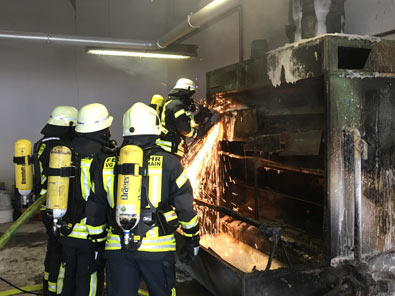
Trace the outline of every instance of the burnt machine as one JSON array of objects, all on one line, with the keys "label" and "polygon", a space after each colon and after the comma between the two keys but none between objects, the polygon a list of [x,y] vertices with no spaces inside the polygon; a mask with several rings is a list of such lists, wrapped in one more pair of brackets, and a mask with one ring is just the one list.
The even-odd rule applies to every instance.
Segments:
[{"label": "burnt machine", "polygon": [[[385,275],[391,275],[392,250],[395,246],[395,193],[395,115],[395,41],[340,34],[328,34],[284,46],[248,60],[207,73],[207,93],[212,105],[222,108],[222,125],[215,158],[219,169],[217,176],[206,177],[216,182],[216,188],[206,189],[206,196],[196,201],[201,217],[205,234],[211,236],[225,233],[269,256],[267,264],[261,269],[254,265],[249,271],[241,270],[227,260],[212,247],[203,245],[201,254],[189,268],[190,273],[215,295],[360,295],[375,295],[372,291],[391,292]],[[275,270],[270,266],[274,259],[279,263]]]}]

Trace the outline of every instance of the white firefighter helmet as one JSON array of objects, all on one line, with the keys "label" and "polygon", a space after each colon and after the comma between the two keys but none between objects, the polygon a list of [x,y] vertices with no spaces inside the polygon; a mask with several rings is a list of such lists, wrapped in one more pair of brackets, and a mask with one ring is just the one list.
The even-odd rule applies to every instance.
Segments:
[{"label": "white firefighter helmet", "polygon": [[102,130],[111,126],[113,119],[113,117],[109,115],[107,108],[103,104],[97,103],[94,103],[83,106],[78,113],[78,118],[76,127],[75,131],[79,133],[89,133],[98,131]]},{"label": "white firefighter helmet", "polygon": [[124,113],[123,120],[123,136],[149,135],[159,135],[161,131],[160,130],[160,122],[159,117],[155,109],[144,104],[140,102],[137,102]]},{"label": "white firefighter helmet", "polygon": [[196,89],[195,83],[191,80],[186,78],[183,78],[179,79],[173,89],[178,89],[191,91],[195,91]]},{"label": "white firefighter helmet", "polygon": [[77,122],[77,118],[78,110],[75,108],[71,106],[58,106],[53,109],[49,118],[47,122],[48,124],[58,126],[75,126]]}]

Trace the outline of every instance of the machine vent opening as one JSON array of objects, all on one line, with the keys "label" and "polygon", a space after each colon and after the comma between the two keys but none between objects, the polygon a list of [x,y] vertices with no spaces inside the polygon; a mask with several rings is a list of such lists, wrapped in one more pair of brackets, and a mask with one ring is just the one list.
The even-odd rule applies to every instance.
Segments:
[{"label": "machine vent opening", "polygon": [[363,69],[371,51],[371,49],[365,48],[359,48],[345,47],[339,46],[338,49],[338,68],[341,69]]}]

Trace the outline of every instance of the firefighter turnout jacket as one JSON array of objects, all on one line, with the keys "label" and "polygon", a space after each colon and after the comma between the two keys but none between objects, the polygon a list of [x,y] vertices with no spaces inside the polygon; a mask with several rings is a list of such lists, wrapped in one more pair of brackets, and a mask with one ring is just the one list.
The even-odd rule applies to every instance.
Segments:
[{"label": "firefighter turnout jacket", "polygon": [[[184,236],[189,237],[197,236],[199,232],[198,216],[193,208],[193,195],[191,186],[185,170],[182,167],[178,158],[153,144],[153,146],[145,147],[140,146],[143,150],[147,164],[146,177],[147,182],[143,182],[141,202],[141,211],[151,209],[148,216],[142,216],[139,223],[146,223],[143,221],[150,221],[146,233],[141,233],[142,239],[137,249],[137,256],[161,259],[167,252],[176,250],[176,243],[174,232],[178,225],[172,229],[162,225],[160,214],[169,222],[178,218]],[[118,153],[112,156],[102,155],[98,157],[101,169],[101,175],[95,174],[94,185],[95,190],[91,195],[87,205],[87,225],[90,236],[101,238],[107,232],[105,247],[106,251],[126,250],[123,244],[123,232],[115,221],[117,177],[117,168],[119,163]],[[150,201],[145,201],[145,191]],[[150,208],[150,203],[155,209]]]},{"label": "firefighter turnout jacket", "polygon": [[[69,146],[72,151],[72,164],[76,167],[75,176],[70,179],[69,196],[67,214],[63,217],[63,220],[66,224],[61,227],[61,236],[64,237],[75,239],[87,240],[87,244],[90,244],[88,237],[88,232],[86,223],[85,207],[91,191],[94,191],[92,180],[92,163],[95,157],[104,148],[104,143],[94,141],[89,138],[84,136],[80,136],[73,140]],[[73,240],[78,244],[83,243]]]},{"label": "firefighter turnout jacket", "polygon": [[161,115],[161,119],[162,131],[160,136],[156,143],[166,151],[170,152],[182,158],[186,152],[185,138],[192,138],[196,136],[196,128],[198,125],[195,121],[193,115],[189,110],[189,105],[184,101],[186,100],[176,96],[169,96],[165,101]]},{"label": "firefighter turnout jacket", "polygon": [[91,192],[95,190],[92,181],[93,165],[96,155],[101,152],[107,150],[109,130],[107,136],[101,132],[96,132],[101,135],[87,134],[82,134],[74,139],[69,146],[72,152],[72,163],[75,167],[75,172],[74,177],[70,178],[69,194],[67,210],[60,229],[60,239],[63,249],[63,257],[66,265],[65,276],[62,295],[66,296],[83,295],[100,295],[103,288],[103,268],[95,256],[94,244],[89,240],[86,220],[85,208]]}]

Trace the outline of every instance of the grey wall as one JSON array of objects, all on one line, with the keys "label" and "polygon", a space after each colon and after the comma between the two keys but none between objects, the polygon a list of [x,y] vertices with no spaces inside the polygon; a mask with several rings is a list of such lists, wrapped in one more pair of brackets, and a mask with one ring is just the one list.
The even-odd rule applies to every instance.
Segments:
[{"label": "grey wall", "polygon": [[[72,105],[78,108],[88,103],[99,102],[105,104],[114,117],[113,132],[116,139],[120,141],[122,113],[137,100],[148,103],[153,93],[165,95],[178,78],[185,76],[195,80],[199,86],[196,98],[203,98],[205,94],[205,72],[239,61],[239,19],[237,11],[227,17],[218,20],[215,24],[184,40],[183,43],[195,44],[199,45],[199,57],[188,61],[175,61],[153,60],[135,58],[103,57],[86,55],[83,48],[56,46],[23,42],[0,40],[0,99],[2,115],[0,117],[0,181],[5,181],[9,188],[13,181],[13,167],[11,161],[13,154],[13,142],[20,138],[27,138],[33,142],[39,139],[41,129],[45,123],[52,108],[58,105]],[[0,30],[9,30],[79,35],[104,36],[139,39],[156,39],[186,17],[188,13],[195,11],[211,0],[77,0],[77,13],[75,14],[68,0],[0,0]],[[243,43],[244,59],[250,58],[250,42],[255,39],[268,39],[269,50],[287,43],[284,28],[288,21],[288,0],[242,0],[243,14]],[[392,0],[346,0],[346,33],[370,34],[393,29],[394,9]]]},{"label": "grey wall", "polygon": [[[199,87],[196,97],[201,98],[205,96],[205,75],[206,71],[237,62],[239,58],[239,34],[238,14],[234,13],[188,39],[184,43],[199,44],[199,58],[187,61],[170,61],[130,58],[90,56],[85,54],[83,48],[64,47],[13,41],[0,41],[0,98],[3,114],[0,118],[0,129],[2,140],[0,144],[0,181],[5,181],[9,188],[13,181],[13,170],[11,162],[13,151],[13,143],[20,138],[26,138],[34,142],[40,138],[39,132],[45,123],[52,108],[58,105],[72,105],[78,108],[88,103],[99,102],[105,104],[114,117],[113,132],[116,139],[120,140],[122,114],[132,103],[138,100],[148,102],[153,93],[157,92],[165,95],[178,78],[185,76],[196,80]],[[0,0],[0,30],[8,30],[98,36],[140,39],[156,39],[186,17],[188,13],[195,11],[211,1],[208,0],[77,0],[77,13],[75,14],[68,0]],[[272,25],[278,12],[288,8],[287,0],[276,1],[264,0],[245,0],[243,4],[244,12],[244,44],[245,58],[249,58],[249,45],[252,39],[259,38],[273,39],[272,48],[285,42],[285,36],[282,32],[285,24]],[[281,22],[287,19],[287,14],[280,16]]]},{"label": "grey wall", "polygon": [[[395,29],[395,0],[347,0],[345,4],[346,16],[345,32],[348,33],[364,35],[373,35]],[[394,39],[395,35],[390,35],[388,39]]]},{"label": "grey wall", "polygon": [[[0,150],[0,181],[5,181],[8,189],[13,181],[13,167],[11,162],[13,154],[13,144],[17,139],[26,138],[33,142],[40,138],[40,132],[53,108],[58,105],[72,105],[79,108],[88,103],[97,102],[104,103],[114,117],[113,134],[119,141],[121,133],[122,113],[136,101],[149,102],[150,97],[156,92],[167,93],[167,62],[162,60],[127,59],[116,57],[103,57],[84,54],[84,48],[65,47],[15,41],[11,42],[2,40],[0,44],[0,98],[2,113],[0,117],[0,131],[1,135]],[[108,1],[90,0],[78,1],[77,14],[75,15],[69,1],[40,0],[36,1],[22,0],[0,1],[0,30],[7,30],[49,32],[63,34],[75,34],[82,35],[153,39],[167,30],[165,23],[167,8],[163,1],[122,1],[114,0]],[[153,17],[149,18],[145,15],[148,10]]]}]

